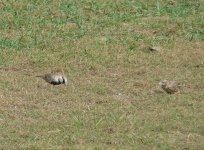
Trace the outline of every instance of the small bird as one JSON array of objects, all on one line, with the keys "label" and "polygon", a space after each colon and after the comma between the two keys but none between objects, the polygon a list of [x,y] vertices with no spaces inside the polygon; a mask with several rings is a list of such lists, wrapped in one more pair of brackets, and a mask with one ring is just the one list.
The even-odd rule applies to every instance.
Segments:
[{"label": "small bird", "polygon": [[39,77],[43,79],[47,82],[54,85],[65,84],[66,86],[68,82],[67,79],[63,73],[48,73],[46,74],[37,76],[35,77]]},{"label": "small bird", "polygon": [[173,94],[179,92],[181,85],[178,81],[173,80],[169,81],[167,80],[163,80],[159,82],[159,84],[164,91],[169,94]]},{"label": "small bird", "polygon": [[161,48],[159,47],[149,47],[149,49],[148,47],[149,51],[153,52],[157,52],[161,51]]}]

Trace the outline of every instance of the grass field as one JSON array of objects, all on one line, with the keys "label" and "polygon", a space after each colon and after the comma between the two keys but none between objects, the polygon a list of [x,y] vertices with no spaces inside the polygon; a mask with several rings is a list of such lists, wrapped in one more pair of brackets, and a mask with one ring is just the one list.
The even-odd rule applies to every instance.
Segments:
[{"label": "grass field", "polygon": [[[0,139],[0,149],[4,150],[15,149],[48,149],[59,150],[86,149],[105,150],[109,149],[168,150],[176,149],[191,150],[204,150],[204,0],[198,0],[62,0],[1,0],[0,5]],[[59,69],[64,70],[70,82],[68,86],[53,86],[34,76]],[[180,81],[184,86],[179,94],[169,95],[163,92],[158,85],[159,81],[164,79]],[[149,51],[148,47],[157,47],[161,50],[157,52]]]}]

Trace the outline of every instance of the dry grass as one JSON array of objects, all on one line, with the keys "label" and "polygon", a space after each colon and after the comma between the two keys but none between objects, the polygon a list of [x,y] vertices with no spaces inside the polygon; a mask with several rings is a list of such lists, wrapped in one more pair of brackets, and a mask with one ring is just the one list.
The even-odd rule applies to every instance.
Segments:
[{"label": "dry grass", "polygon": [[[32,2],[25,0],[18,2],[14,0],[8,1],[3,0],[0,4],[1,11],[0,34],[0,89],[0,149],[204,149],[203,93],[204,85],[204,64],[203,59],[204,55],[203,30],[203,1],[195,2],[191,0],[167,1],[127,1],[123,0],[113,1],[95,1],[91,0],[73,1],[38,1]],[[34,76],[57,69],[63,69],[70,80],[69,86],[52,86]],[[159,89],[158,82],[163,79],[177,79],[185,85],[180,94],[170,95],[166,94]],[[157,46],[162,49],[158,52],[151,52],[147,49],[152,46]]]}]

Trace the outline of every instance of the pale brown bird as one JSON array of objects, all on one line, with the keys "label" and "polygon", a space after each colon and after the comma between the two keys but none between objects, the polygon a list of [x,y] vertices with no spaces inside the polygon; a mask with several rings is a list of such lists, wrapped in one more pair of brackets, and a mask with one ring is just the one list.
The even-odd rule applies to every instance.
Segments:
[{"label": "pale brown bird", "polygon": [[62,73],[47,73],[47,74],[36,76],[39,77],[43,79],[47,82],[54,85],[64,84],[67,85],[68,83],[66,76]]},{"label": "pale brown bird", "polygon": [[159,84],[164,91],[169,94],[173,94],[179,92],[180,90],[181,84],[177,81],[173,80],[169,81],[167,80],[163,80],[159,82]]}]

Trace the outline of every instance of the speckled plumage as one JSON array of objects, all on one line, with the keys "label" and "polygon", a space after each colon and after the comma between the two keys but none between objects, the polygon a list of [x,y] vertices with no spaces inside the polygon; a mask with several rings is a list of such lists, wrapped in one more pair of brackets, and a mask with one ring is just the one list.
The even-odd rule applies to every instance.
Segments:
[{"label": "speckled plumage", "polygon": [[159,84],[164,91],[169,94],[173,94],[179,92],[180,88],[180,86],[181,86],[179,82],[174,80],[169,81],[167,80],[163,80],[159,82]]}]

